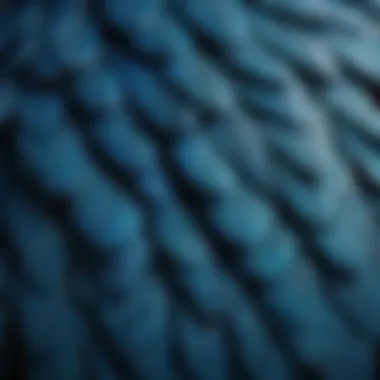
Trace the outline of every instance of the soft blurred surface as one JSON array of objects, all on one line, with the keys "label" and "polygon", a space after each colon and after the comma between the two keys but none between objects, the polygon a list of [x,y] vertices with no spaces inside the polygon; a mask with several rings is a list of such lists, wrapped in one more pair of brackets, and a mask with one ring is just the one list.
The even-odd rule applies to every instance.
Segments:
[{"label": "soft blurred surface", "polygon": [[0,313],[1,379],[66,380],[251,380],[375,380],[380,321],[379,208],[380,191],[380,2],[376,0],[351,1],[347,0],[87,0],[23,1],[3,2],[0,11]]}]

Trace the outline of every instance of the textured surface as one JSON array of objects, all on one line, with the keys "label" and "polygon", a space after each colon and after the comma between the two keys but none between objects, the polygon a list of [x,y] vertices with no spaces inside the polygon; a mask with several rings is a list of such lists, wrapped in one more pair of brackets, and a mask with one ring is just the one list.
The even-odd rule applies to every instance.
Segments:
[{"label": "textured surface", "polygon": [[18,8],[5,5],[0,9],[0,233],[0,318],[1,378],[132,380],[290,380],[294,379],[367,380],[376,378],[377,347],[380,331],[380,256],[379,252],[380,192],[380,1],[374,0],[351,1],[347,0],[134,0],[63,1],[19,1]]}]

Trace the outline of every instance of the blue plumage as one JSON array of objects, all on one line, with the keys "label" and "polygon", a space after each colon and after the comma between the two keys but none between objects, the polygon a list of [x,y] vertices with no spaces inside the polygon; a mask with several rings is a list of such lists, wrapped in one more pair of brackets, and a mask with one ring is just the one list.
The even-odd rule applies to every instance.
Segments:
[{"label": "blue plumage", "polygon": [[288,380],[292,379],[369,380],[376,378],[380,324],[378,236],[379,204],[379,129],[378,6],[375,0],[356,2],[323,0],[258,2],[237,0],[145,1],[117,0],[93,2],[62,0],[51,4],[27,2],[7,3],[0,9],[0,271],[0,378],[130,380]]}]

